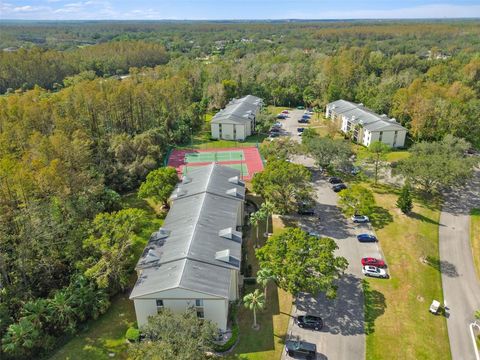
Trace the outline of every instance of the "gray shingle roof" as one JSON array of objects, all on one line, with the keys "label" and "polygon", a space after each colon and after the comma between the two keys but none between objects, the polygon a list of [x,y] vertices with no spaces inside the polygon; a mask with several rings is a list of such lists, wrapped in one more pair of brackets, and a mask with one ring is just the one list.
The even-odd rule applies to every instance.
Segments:
[{"label": "gray shingle roof", "polygon": [[326,105],[336,113],[347,117],[351,123],[361,125],[366,129],[370,131],[402,130],[408,131],[393,119],[389,119],[386,115],[379,115],[362,105],[343,100],[338,100]]},{"label": "gray shingle roof", "polygon": [[228,167],[212,164],[208,166],[196,168],[190,171],[187,178],[179,184],[170,210],[161,229],[153,233],[135,268],[143,271],[129,298],[132,298],[176,287],[184,288],[227,298],[230,285],[230,269],[240,269],[242,234],[236,230],[237,219],[245,194],[245,185],[238,179],[239,171]]},{"label": "gray shingle roof", "polygon": [[257,111],[263,104],[262,99],[251,95],[248,95],[240,99],[233,99],[225,108],[221,110],[212,118],[211,123],[224,123],[243,124],[252,120]]}]

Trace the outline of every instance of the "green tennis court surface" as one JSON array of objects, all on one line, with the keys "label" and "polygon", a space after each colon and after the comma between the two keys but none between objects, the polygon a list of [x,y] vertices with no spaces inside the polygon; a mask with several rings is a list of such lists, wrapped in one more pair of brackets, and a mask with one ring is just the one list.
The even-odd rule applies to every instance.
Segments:
[{"label": "green tennis court surface", "polygon": [[[225,166],[233,168],[240,171],[242,176],[248,176],[248,169],[246,164],[222,164],[220,165]],[[194,165],[192,166],[187,166],[187,165],[183,167],[183,175],[187,174],[188,173],[188,169],[195,167]]]},{"label": "green tennis court surface", "polygon": [[185,163],[190,163],[213,162],[238,161],[244,160],[243,151],[220,151],[216,152],[205,152],[189,153],[185,154]]}]

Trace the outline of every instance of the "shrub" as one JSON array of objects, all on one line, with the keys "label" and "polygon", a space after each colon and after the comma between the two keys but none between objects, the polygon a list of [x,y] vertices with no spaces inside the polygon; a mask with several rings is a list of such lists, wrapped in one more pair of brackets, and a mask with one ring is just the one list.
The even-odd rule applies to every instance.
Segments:
[{"label": "shrub", "polygon": [[232,326],[232,335],[230,339],[225,343],[221,345],[220,344],[216,344],[214,345],[214,349],[215,351],[220,353],[225,352],[229,350],[234,346],[237,341],[239,334],[239,326],[238,326],[236,317],[237,311],[237,306],[235,305],[231,308],[229,315]]},{"label": "shrub", "polygon": [[128,341],[133,342],[138,342],[138,341],[140,337],[140,333],[139,329],[132,327],[131,327],[127,329],[126,334],[125,336]]}]

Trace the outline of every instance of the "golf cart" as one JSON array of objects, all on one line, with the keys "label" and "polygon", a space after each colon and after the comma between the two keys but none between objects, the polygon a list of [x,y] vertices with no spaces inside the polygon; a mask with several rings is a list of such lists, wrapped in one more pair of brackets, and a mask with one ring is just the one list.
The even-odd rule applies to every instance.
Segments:
[{"label": "golf cart", "polygon": [[433,300],[430,306],[429,310],[432,314],[436,314],[435,315],[439,313],[440,309],[441,306],[439,301],[435,300]]}]

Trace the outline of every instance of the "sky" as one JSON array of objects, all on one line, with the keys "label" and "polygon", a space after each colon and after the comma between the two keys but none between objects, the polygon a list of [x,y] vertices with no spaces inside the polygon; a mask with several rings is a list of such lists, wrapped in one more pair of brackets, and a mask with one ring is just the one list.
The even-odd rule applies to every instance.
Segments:
[{"label": "sky", "polygon": [[84,1],[68,0],[0,0],[0,19],[53,20],[156,20],[164,19],[175,20],[270,19],[339,19],[440,18],[480,18],[480,0],[449,0],[445,1],[437,0],[398,0],[394,1],[385,0],[251,0],[129,0],[114,1],[105,0],[88,0]]}]

